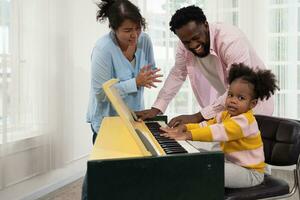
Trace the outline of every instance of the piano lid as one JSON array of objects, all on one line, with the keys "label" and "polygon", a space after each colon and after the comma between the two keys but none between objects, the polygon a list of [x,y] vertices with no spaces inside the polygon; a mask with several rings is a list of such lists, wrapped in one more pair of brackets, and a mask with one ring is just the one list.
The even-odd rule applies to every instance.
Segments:
[{"label": "piano lid", "polygon": [[122,119],[119,117],[105,117],[102,122],[98,135],[89,158],[89,160],[118,158],[139,157],[145,156],[140,150],[139,146],[136,143],[132,135],[128,130]]},{"label": "piano lid", "polygon": [[[143,122],[138,122],[134,113],[126,104],[121,97],[116,87],[114,85],[119,81],[116,79],[111,79],[103,84],[102,86],[105,93],[114,108],[120,117],[121,121],[107,124],[104,125],[104,120],[103,120],[98,133],[100,142],[103,150],[107,151],[111,148],[109,144],[103,144],[101,140],[105,140],[107,139],[112,142],[112,140],[119,140],[120,141],[123,136],[123,139],[130,138],[130,145],[135,147],[128,152],[129,149],[122,149],[122,151],[125,150],[124,154],[128,153],[131,155],[149,156],[152,155],[165,155],[164,151],[154,139],[152,135],[144,131],[148,130]],[[114,139],[110,138],[100,139],[107,136],[101,136],[104,132],[108,132],[117,132],[121,135],[119,139],[117,135]],[[116,153],[115,148],[117,148],[117,153],[119,150],[117,146],[116,144],[112,154]],[[141,127],[136,124],[142,124],[142,127]],[[114,118],[109,118],[107,119],[111,120]],[[136,146],[139,150],[135,149]],[[105,155],[109,153],[107,152]]]}]

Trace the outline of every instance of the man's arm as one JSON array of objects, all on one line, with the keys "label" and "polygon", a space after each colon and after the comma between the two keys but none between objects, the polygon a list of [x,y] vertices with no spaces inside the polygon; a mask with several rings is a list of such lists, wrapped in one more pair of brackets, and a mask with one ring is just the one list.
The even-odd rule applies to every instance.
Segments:
[{"label": "man's arm", "polygon": [[175,64],[171,70],[162,88],[159,93],[155,102],[152,107],[159,109],[162,113],[165,112],[165,111],[167,107],[170,102],[178,92],[182,85],[186,79],[187,75],[186,60],[186,53],[187,51],[181,42],[179,42],[177,49],[175,61]]},{"label": "man's arm", "polygon": [[202,109],[200,112],[202,114],[203,118],[207,120],[213,118],[217,115],[217,113],[221,112],[225,110],[225,103],[227,95],[227,90],[223,95],[219,97],[211,104]]},{"label": "man's arm", "polygon": [[181,115],[171,119],[168,125],[171,127],[175,127],[182,124],[193,123],[199,123],[203,121],[204,120],[208,120],[214,118],[217,114],[225,109],[225,101],[227,96],[227,92],[226,92],[221,96],[214,102],[208,106],[204,108],[199,112],[191,115]]},{"label": "man's arm", "polygon": [[141,119],[143,120],[148,118],[152,118],[161,113],[165,112],[166,109],[169,103],[174,97],[177,93],[186,79],[187,74],[186,63],[186,51],[187,51],[181,42],[180,42],[177,49],[175,64],[173,68],[171,70],[163,86],[158,95],[156,100],[151,109],[136,112],[137,116]]},{"label": "man's arm", "polygon": [[176,127],[183,124],[194,123],[198,123],[204,120],[205,120],[202,114],[200,113],[202,112],[200,112],[190,115],[181,115],[174,118],[170,120],[170,122],[168,124],[169,127]]}]

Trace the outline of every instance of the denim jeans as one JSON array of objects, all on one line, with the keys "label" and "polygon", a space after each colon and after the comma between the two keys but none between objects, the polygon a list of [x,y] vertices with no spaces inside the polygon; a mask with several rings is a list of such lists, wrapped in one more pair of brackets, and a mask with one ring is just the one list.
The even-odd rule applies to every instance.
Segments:
[{"label": "denim jeans", "polygon": [[[87,194],[88,187],[87,184],[87,172],[84,177],[82,188],[82,192],[81,197],[82,200],[86,200],[88,199]],[[94,145],[95,139],[96,141],[97,134],[94,130],[91,124],[91,128],[93,135],[92,141]]]}]

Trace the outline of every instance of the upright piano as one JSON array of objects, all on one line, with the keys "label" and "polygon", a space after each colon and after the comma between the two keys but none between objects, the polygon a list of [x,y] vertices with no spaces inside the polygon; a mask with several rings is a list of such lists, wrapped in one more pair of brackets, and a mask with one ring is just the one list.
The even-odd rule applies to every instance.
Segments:
[{"label": "upright piano", "polygon": [[[173,140],[160,136],[159,126],[165,126],[164,122],[149,121],[151,122],[137,121],[133,120],[134,116],[133,113],[126,109],[126,105],[119,98],[117,94],[110,95],[109,91],[105,91],[107,95],[120,116],[110,117],[105,117],[102,122],[94,145],[88,161],[87,172],[88,200],[197,200],[220,200],[224,198],[224,156],[222,152],[212,152],[198,149],[190,145],[189,141],[179,141]],[[110,88],[117,80],[109,82],[107,87]],[[117,95],[118,101],[113,98]]]}]

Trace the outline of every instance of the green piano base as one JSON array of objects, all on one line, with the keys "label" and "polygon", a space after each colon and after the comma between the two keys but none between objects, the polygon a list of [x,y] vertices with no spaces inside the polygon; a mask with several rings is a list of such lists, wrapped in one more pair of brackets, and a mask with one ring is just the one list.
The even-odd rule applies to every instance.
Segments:
[{"label": "green piano base", "polygon": [[88,199],[91,200],[202,200],[219,200],[224,199],[224,155],[220,152],[202,152],[204,153],[182,154],[154,157],[148,157],[121,159],[99,160],[92,160],[88,161],[88,169],[87,173],[88,187]]}]

